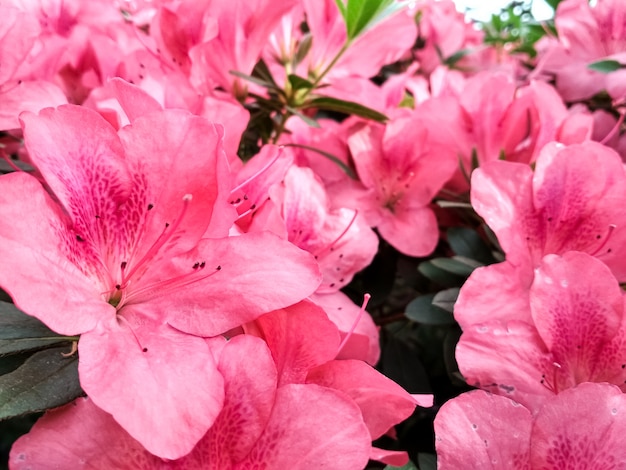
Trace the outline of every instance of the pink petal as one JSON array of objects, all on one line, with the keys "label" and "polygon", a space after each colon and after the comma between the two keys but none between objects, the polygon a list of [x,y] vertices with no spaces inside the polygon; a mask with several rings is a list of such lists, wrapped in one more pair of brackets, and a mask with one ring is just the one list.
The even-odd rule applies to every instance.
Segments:
[{"label": "pink petal", "polygon": [[20,127],[18,116],[22,112],[38,112],[44,108],[62,105],[67,103],[67,99],[62,91],[59,87],[52,83],[41,80],[33,80],[31,81],[20,81],[14,85],[8,85],[4,87],[4,90],[0,90],[0,129],[16,129]]},{"label": "pink petal", "polygon": [[428,207],[409,209],[401,208],[394,214],[385,214],[377,228],[382,237],[399,251],[409,256],[420,257],[426,256],[433,252],[437,244],[439,237],[438,225],[434,212]]},{"label": "pink petal", "polygon": [[409,457],[406,451],[394,451],[372,447],[369,458],[377,461],[382,462],[390,466],[401,467],[405,465],[409,462]]},{"label": "pink petal", "polygon": [[[0,284],[13,298],[17,306],[25,312],[38,318],[56,332],[67,335],[81,334],[94,328],[98,321],[115,316],[115,309],[103,301],[98,286],[91,281],[86,273],[73,263],[74,249],[76,242],[75,235],[70,231],[71,223],[68,218],[34,178],[24,173],[14,173],[0,178],[0,219],[7,222],[0,225],[0,256],[3,266],[0,272]],[[33,295],[33,286],[37,286],[37,295]],[[75,309],[80,304],[80,313]]]},{"label": "pink petal", "polygon": [[461,395],[449,401],[442,406],[435,420],[436,447],[438,460],[438,470],[455,470],[463,468],[502,469],[529,469],[530,436],[532,423],[531,413],[524,407],[509,399],[490,394],[483,391],[473,391]]},{"label": "pink petal", "polygon": [[118,320],[102,323],[93,331],[82,335],[79,344],[79,375],[82,387],[98,406],[112,415],[121,426],[150,452],[163,458],[176,459],[189,453],[210,427],[221,410],[224,398],[223,380],[203,339],[181,333],[166,325],[158,325],[149,319],[150,311],[138,306],[128,306]]},{"label": "pink petal", "polygon": [[269,233],[252,233],[239,236],[213,240],[209,239],[200,240],[197,249],[173,261],[179,266],[190,266],[199,261],[205,261],[208,274],[206,280],[192,283],[178,289],[176,296],[163,296],[153,306],[167,313],[168,323],[182,331],[201,336],[214,336],[253,320],[261,314],[296,303],[312,293],[320,283],[320,275],[315,260],[307,253]]},{"label": "pink petal", "polygon": [[456,357],[459,369],[468,384],[485,389],[496,394],[505,396],[536,410],[546,398],[555,393],[555,370],[552,357],[533,326],[523,322],[511,320],[507,323],[494,321],[466,328],[456,348]]},{"label": "pink petal", "polygon": [[613,381],[622,386],[626,375],[622,368],[626,358],[624,347],[624,297],[620,286],[606,265],[585,253],[569,252],[562,256],[552,255],[546,256],[535,277],[530,296],[533,317],[537,330],[559,366],[559,375],[567,386],[583,382],[594,382]]},{"label": "pink petal", "polygon": [[548,470],[554,470],[566,468],[596,469],[621,468],[626,460],[626,451],[623,445],[623,437],[626,432],[626,397],[619,388],[607,384],[585,383],[575,388],[564,391],[547,402],[538,414],[532,430],[531,463],[533,468],[540,468]]},{"label": "pink petal", "polygon": [[371,445],[369,434],[360,416],[359,408],[343,394],[330,389],[314,385],[290,384],[278,389],[275,404],[265,432],[257,442],[246,459],[234,468],[244,470],[262,465],[266,468],[284,469],[289,468],[364,468],[367,463]]},{"label": "pink petal", "polygon": [[[224,378],[225,390],[224,406],[214,424],[194,452],[177,464],[179,469],[188,468],[191,462],[201,463],[203,455],[208,452],[212,457],[211,468],[219,469],[227,468],[245,458],[264,431],[274,406],[277,383],[276,368],[269,350],[263,341],[251,336],[241,335],[230,339],[221,352],[218,367]],[[254,357],[254,364],[249,360]]]},{"label": "pink petal", "polygon": [[307,300],[287,308],[269,313],[257,318],[256,323],[272,353],[279,375],[279,385],[290,383],[303,383],[309,370],[335,358],[340,340],[336,326],[331,323],[321,309]]},{"label": "pink petal", "polygon": [[342,292],[339,291],[331,294],[314,294],[310,297],[313,302],[322,307],[332,322],[336,325],[340,332],[342,341],[351,330],[352,333],[337,356],[336,359],[359,359],[375,366],[380,356],[380,349],[378,328],[369,314],[364,312],[353,330],[354,324],[360,314],[360,307]]},{"label": "pink petal", "polygon": [[533,273],[531,269],[524,265],[519,268],[508,262],[504,262],[475,269],[461,289],[454,307],[454,314],[455,318],[463,330],[475,324],[484,323],[494,320],[506,321],[513,320],[532,322],[528,293],[533,279]]},{"label": "pink petal", "polygon": [[310,371],[307,379],[307,383],[314,383],[342,391],[352,398],[360,408],[365,422],[373,439],[380,437],[394,425],[404,420],[413,413],[416,403],[412,396],[398,385],[368,365],[360,361],[350,360],[342,360],[329,362]]},{"label": "pink petal", "polygon": [[12,448],[9,463],[11,469],[22,470],[37,468],[77,468],[135,470],[155,470],[168,468],[167,464],[157,457],[150,454],[135,440],[128,435],[110,415],[99,408],[88,398],[80,398],[65,406],[49,411],[37,421],[31,431],[16,441]]},{"label": "pink petal", "polygon": [[[226,196],[230,190],[229,174],[225,168],[225,156],[222,146],[221,131],[204,119],[179,110],[168,110],[140,117],[119,132],[125,150],[128,166],[142,181],[137,183],[145,187],[144,200],[153,206],[146,218],[146,227],[141,249],[135,256],[139,259],[141,253],[147,251],[164,229],[166,222],[172,224],[183,214],[183,218],[172,241],[178,254],[194,247],[206,230],[219,195]],[[187,203],[183,200],[190,195],[192,199]]]}]

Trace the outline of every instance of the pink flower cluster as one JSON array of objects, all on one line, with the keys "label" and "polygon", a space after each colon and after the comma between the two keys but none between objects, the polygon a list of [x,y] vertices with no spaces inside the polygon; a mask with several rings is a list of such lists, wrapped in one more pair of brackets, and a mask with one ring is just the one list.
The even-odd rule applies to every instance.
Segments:
[{"label": "pink flower cluster", "polygon": [[[625,99],[626,9],[619,0],[563,0],[556,13],[557,37],[546,36],[537,44],[537,59],[492,44],[455,9],[452,1],[378,2],[391,8],[355,30],[342,0],[96,0],[11,0],[0,4],[0,154],[17,156],[36,170],[0,175],[0,285],[19,309],[75,342],[80,384],[86,396],[48,412],[11,449],[11,469],[46,468],[211,469],[364,468],[370,459],[394,465],[407,464],[408,454],[371,445],[420,407],[432,407],[433,396],[412,395],[373,368],[380,358],[379,328],[364,309],[340,291],[374,260],[381,239],[407,258],[429,257],[444,241],[439,229],[481,219],[497,237],[502,262],[475,269],[460,291],[453,315],[463,331],[455,353],[461,375],[475,390],[444,403],[434,423],[439,468],[622,468],[626,457],[618,442],[626,428],[626,311],[621,283],[626,282],[626,178],[622,129]],[[459,218],[432,203],[436,199],[471,210]],[[254,155],[240,159],[252,129]],[[593,70],[602,60],[617,68],[610,73]],[[346,119],[325,111],[355,112]],[[267,116],[271,130],[256,125]]]}]

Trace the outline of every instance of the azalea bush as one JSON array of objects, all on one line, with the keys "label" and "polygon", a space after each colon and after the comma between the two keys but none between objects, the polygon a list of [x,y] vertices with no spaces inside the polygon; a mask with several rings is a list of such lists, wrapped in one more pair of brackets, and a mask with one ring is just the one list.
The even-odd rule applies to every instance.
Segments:
[{"label": "azalea bush", "polygon": [[0,215],[0,451],[9,469],[193,469],[306,468],[415,470],[482,468],[507,469],[626,468],[621,442],[626,426],[625,204],[626,9],[620,0],[553,0],[554,19],[534,21],[528,2],[515,2],[487,22],[473,23],[448,0],[253,0],[121,0],[24,2],[12,0],[0,4]]}]

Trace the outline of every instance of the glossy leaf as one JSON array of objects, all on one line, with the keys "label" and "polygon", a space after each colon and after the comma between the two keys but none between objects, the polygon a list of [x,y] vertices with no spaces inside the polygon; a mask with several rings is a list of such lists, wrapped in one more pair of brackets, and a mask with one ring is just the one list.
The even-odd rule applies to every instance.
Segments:
[{"label": "glossy leaf", "polygon": [[476,231],[465,227],[454,227],[447,230],[447,239],[450,246],[456,255],[475,260],[485,264],[490,264],[495,261],[491,252],[488,246]]},{"label": "glossy leaf", "polygon": [[[418,470],[418,468],[413,462],[409,461],[408,463],[400,467],[389,465],[388,465],[383,469],[386,470]],[[420,466],[419,470],[422,470]]]},{"label": "glossy leaf", "polygon": [[384,114],[355,102],[341,100],[334,98],[321,96],[311,100],[302,106],[304,108],[315,108],[323,110],[334,111],[374,120],[382,123],[388,119]]},{"label": "glossy leaf", "polygon": [[460,289],[458,288],[451,288],[439,292],[435,294],[432,303],[433,305],[449,312],[453,314],[454,305],[457,299]]},{"label": "glossy leaf", "polygon": [[78,377],[78,359],[76,355],[64,358],[63,354],[70,352],[68,347],[57,347],[35,353],[18,368],[10,373],[0,376],[0,420],[29,413],[42,411],[63,405],[83,394]]},{"label": "glossy leaf", "polygon": [[625,67],[620,62],[613,60],[602,60],[589,64],[587,67],[588,69],[599,72],[607,74],[618,70]]},{"label": "glossy leaf", "polygon": [[447,325],[454,324],[455,322],[453,315],[449,312],[432,304],[436,294],[426,294],[413,299],[407,306],[405,312],[405,316],[411,320],[421,324],[436,325]]},{"label": "glossy leaf", "polygon": [[5,302],[0,302],[0,356],[36,349],[62,342],[68,341],[68,337],[60,336],[45,326],[41,321],[22,312],[13,304]]}]

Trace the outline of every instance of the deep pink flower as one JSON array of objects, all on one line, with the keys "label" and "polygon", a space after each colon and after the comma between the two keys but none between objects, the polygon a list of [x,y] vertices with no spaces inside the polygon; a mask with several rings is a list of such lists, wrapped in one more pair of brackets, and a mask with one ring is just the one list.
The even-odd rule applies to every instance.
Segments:
[{"label": "deep pink flower", "polygon": [[[626,389],[626,317],[624,313],[624,297],[617,281],[605,265],[587,254],[578,252],[569,252],[562,256],[548,255],[536,271],[532,285],[526,295],[528,306],[520,308],[522,302],[507,297],[499,304],[500,312],[490,307],[491,318],[466,326],[457,347],[456,355],[460,370],[468,383],[514,399],[531,409],[537,409],[547,397],[584,382],[609,382]],[[455,313],[461,317],[468,308],[480,310],[483,304],[475,303],[460,306]],[[506,293],[495,290],[504,298]]]},{"label": "deep pink flower", "polygon": [[534,416],[529,410],[510,399],[479,391],[468,392],[444,404],[435,420],[436,447],[438,456],[438,468],[442,470],[455,470],[461,468],[486,468],[495,470],[516,469],[524,470],[599,469],[625,469],[626,453],[622,444],[623,436],[626,431],[626,396],[616,387],[606,384],[585,383],[552,398]]},{"label": "deep pink flower", "polygon": [[342,393],[316,385],[292,384],[278,385],[276,369],[267,346],[259,339],[244,334],[227,341],[217,338],[210,344],[225,380],[226,397],[224,407],[211,428],[190,454],[180,460],[168,462],[149,454],[108,415],[87,399],[79,399],[74,403],[48,413],[38,422],[30,433],[18,440],[11,452],[11,469],[16,470],[41,466],[58,466],[62,468],[73,468],[80,464],[87,465],[95,470],[112,468],[140,470],[195,469],[222,470],[260,468],[318,468],[322,467],[361,468],[368,462],[369,434],[361,418],[359,409],[352,400]]},{"label": "deep pink flower", "polygon": [[[219,128],[205,120],[181,111],[163,111],[140,117],[117,132],[98,114],[82,107],[66,106],[22,116],[26,147],[52,194],[47,193],[38,181],[26,174],[11,174],[0,178],[1,196],[0,256],[3,261],[0,283],[22,310],[37,317],[58,333],[79,336],[79,372],[82,387],[97,405],[109,413],[150,451],[165,458],[177,458],[188,453],[213,422],[221,408],[223,397],[222,381],[203,337],[215,336],[255,318],[259,314],[297,302],[315,289],[320,280],[314,260],[307,254],[267,233],[217,239],[201,239],[213,222],[213,207],[224,197],[220,180],[227,177]],[[32,285],[38,285],[37,295],[32,294]]]},{"label": "deep pink flower", "polygon": [[438,230],[436,218],[429,204],[457,167],[457,156],[436,131],[417,110],[412,116],[394,119],[385,126],[378,124],[361,125],[349,138],[348,142],[363,189],[344,193],[345,200],[353,199],[352,205],[363,213],[370,226],[376,227],[383,238],[404,254],[412,256],[425,256],[433,251],[438,239]]}]

